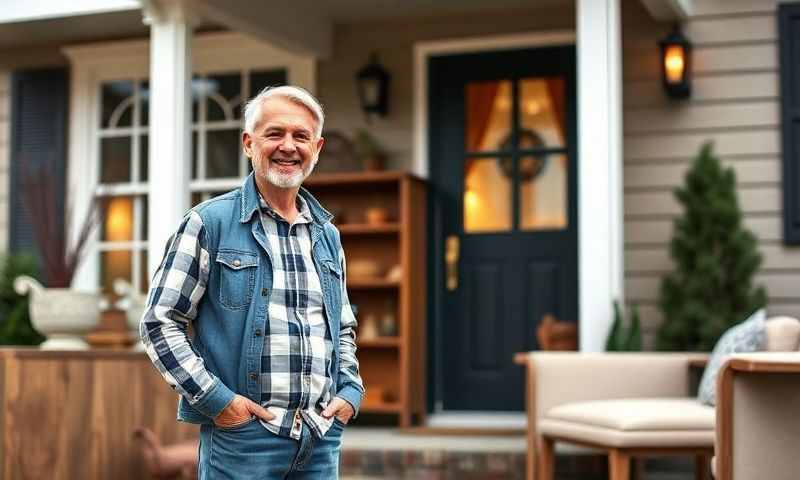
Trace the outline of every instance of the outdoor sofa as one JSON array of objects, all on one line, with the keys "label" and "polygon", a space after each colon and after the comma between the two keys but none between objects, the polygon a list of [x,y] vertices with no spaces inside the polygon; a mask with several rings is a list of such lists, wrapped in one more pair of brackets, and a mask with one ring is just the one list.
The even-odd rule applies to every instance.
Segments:
[{"label": "outdoor sofa", "polygon": [[[530,480],[549,480],[553,478],[554,448],[555,442],[564,442],[606,451],[609,459],[609,479],[614,480],[629,480],[631,458],[662,455],[693,455],[696,459],[696,479],[708,478],[715,444],[716,411],[714,407],[703,405],[690,394],[693,367],[700,374],[708,355],[695,353],[590,353],[568,352],[530,352],[517,354],[516,361],[526,366],[526,396],[528,452],[526,477]],[[789,346],[795,351],[800,340],[800,321],[786,317],[767,320],[767,348],[784,350]]]}]

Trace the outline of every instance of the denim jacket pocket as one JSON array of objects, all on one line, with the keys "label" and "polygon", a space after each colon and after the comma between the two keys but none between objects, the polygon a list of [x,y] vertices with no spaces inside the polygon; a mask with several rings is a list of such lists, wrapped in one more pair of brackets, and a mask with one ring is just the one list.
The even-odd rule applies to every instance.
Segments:
[{"label": "denim jacket pocket", "polygon": [[247,309],[252,299],[259,259],[256,253],[225,249],[220,249],[217,254],[216,261],[218,265],[219,283],[219,301],[225,308],[233,310],[242,310]]}]

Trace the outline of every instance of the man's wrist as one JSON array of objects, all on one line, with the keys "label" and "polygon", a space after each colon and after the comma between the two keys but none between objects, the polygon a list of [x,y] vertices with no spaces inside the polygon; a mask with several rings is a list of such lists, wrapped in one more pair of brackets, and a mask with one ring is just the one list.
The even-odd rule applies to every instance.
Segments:
[{"label": "man's wrist", "polygon": [[353,418],[357,417],[360,409],[361,402],[363,395],[363,391],[350,384],[344,386],[337,392],[336,397],[340,398],[348,403],[352,408],[354,413]]}]

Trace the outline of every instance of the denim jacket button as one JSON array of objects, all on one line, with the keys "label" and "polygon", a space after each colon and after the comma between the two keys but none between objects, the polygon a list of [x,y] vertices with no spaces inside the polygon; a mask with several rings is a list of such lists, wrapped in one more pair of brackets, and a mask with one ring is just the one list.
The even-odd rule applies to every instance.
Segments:
[{"label": "denim jacket button", "polygon": [[258,376],[255,372],[251,372],[249,375],[249,378],[252,380],[256,380]]},{"label": "denim jacket button", "polygon": [[262,296],[267,296],[268,294],[268,289],[266,288],[262,288],[261,293]]},{"label": "denim jacket button", "polygon": [[238,259],[236,259],[233,263],[235,267],[237,267],[241,266],[241,261]]},{"label": "denim jacket button", "polygon": [[262,330],[260,329],[256,329],[255,332],[254,331],[256,337],[260,337],[262,333]]}]

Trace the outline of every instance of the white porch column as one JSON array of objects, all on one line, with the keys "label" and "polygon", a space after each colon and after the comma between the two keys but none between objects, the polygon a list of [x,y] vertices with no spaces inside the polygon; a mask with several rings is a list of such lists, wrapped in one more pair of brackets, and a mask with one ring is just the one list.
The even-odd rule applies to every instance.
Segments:
[{"label": "white porch column", "polygon": [[578,184],[579,230],[579,318],[580,351],[602,351],[613,318],[612,299],[623,301],[623,242],[622,167],[621,32],[619,0],[576,0],[578,100],[578,138],[579,161]]},{"label": "white porch column", "polygon": [[160,0],[156,2],[145,2],[150,25],[150,100],[149,153],[149,192],[148,196],[149,212],[148,226],[149,236],[148,259],[148,273],[152,277],[162,257],[166,240],[177,228],[183,216],[189,207],[189,188],[191,161],[190,137],[191,117],[191,60],[192,22],[186,6],[181,0]]}]

